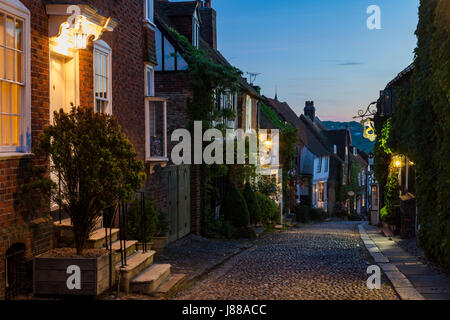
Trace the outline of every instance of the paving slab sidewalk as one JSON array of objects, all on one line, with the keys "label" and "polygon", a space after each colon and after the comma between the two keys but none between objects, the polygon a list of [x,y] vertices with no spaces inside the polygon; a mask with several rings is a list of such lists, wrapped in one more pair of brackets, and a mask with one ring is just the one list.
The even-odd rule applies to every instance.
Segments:
[{"label": "paving slab sidewalk", "polygon": [[400,297],[404,300],[450,300],[450,278],[427,265],[420,257],[411,254],[397,245],[395,241],[391,240],[383,235],[377,227],[364,223],[359,226],[360,235],[368,250],[374,258],[393,285]]}]

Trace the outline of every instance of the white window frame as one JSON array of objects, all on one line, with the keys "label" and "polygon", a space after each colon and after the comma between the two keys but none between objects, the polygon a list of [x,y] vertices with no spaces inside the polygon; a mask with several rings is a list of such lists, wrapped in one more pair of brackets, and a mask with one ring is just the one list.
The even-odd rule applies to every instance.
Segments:
[{"label": "white window frame", "polygon": [[[145,100],[145,148],[146,156],[145,158],[147,162],[168,162],[167,143],[167,101],[165,98],[153,97],[146,97]],[[164,130],[164,157],[154,157],[151,155],[150,144],[150,116],[151,118],[150,111],[150,102],[163,102],[164,124],[163,122]]]},{"label": "white window frame", "polygon": [[325,160],[325,167],[324,172],[327,173],[328,173],[329,169],[329,157],[326,157]]},{"label": "white window frame", "polygon": [[150,22],[153,26],[154,24],[154,0],[144,0],[144,15],[145,21]]},{"label": "white window frame", "polygon": [[200,34],[200,25],[197,16],[196,12],[193,17],[193,21],[192,40],[192,44],[195,48],[199,48],[199,46],[200,40],[199,42]]},{"label": "white window frame", "polygon": [[250,96],[248,95],[246,95],[246,113],[245,124],[245,128],[246,132],[251,132],[252,128],[252,100]]},{"label": "white window frame", "polygon": [[23,83],[20,84],[23,86],[22,95],[22,104],[20,107],[20,118],[19,123],[20,127],[19,132],[19,146],[0,146],[0,158],[12,155],[25,154],[31,154],[31,71],[31,42],[30,11],[19,0],[0,0],[0,9],[2,12],[16,17],[23,21],[23,33],[22,37],[23,47]]},{"label": "white window frame", "polygon": [[[105,113],[112,114],[112,103],[113,99],[112,92],[112,50],[110,46],[106,42],[102,40],[97,40],[94,44],[93,61],[94,71],[93,69],[94,79],[94,111],[96,108],[96,101],[98,100],[107,101],[108,103],[107,109]],[[95,56],[97,51],[107,56],[107,75],[106,73],[107,79],[107,90],[108,97],[107,99],[99,98],[95,96],[95,83],[96,71]]]},{"label": "white window frame", "polygon": [[[150,97],[154,96],[155,89],[154,88],[155,83],[154,70],[154,66],[150,64],[145,64],[145,76],[144,74],[145,80],[145,93],[146,97]],[[151,87],[149,88],[148,78],[150,72],[151,82]]]},{"label": "white window frame", "polygon": [[322,157],[318,157],[317,159],[318,159],[317,165],[317,169],[316,171],[317,173],[321,173],[322,169]]}]

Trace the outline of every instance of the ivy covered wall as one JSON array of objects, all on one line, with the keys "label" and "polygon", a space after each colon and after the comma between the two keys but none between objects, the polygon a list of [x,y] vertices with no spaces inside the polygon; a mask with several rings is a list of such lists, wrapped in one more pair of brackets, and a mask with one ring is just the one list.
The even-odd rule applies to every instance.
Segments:
[{"label": "ivy covered wall", "polygon": [[419,21],[416,33],[418,40],[417,47],[415,51],[414,69],[410,82],[397,90],[397,97],[392,120],[376,118],[377,131],[382,133],[375,147],[376,162],[375,167],[378,182],[383,186],[387,181],[390,158],[390,152],[407,155],[416,165],[416,198],[418,209],[418,221],[420,225],[419,242],[429,258],[437,261],[444,266],[450,267],[450,166],[449,162],[450,152],[450,38],[450,0],[421,0],[419,10]]}]

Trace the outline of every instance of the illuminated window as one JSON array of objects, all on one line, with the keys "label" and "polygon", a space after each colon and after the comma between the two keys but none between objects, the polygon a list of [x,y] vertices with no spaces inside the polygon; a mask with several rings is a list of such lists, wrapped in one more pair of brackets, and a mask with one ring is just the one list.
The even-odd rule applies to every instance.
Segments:
[{"label": "illuminated window", "polygon": [[0,0],[0,99],[1,103],[0,110],[0,152],[5,152],[24,151],[21,147],[21,136],[23,136],[25,124],[24,117],[26,113],[24,109],[25,105],[26,77],[24,71],[24,61],[30,57],[25,57],[25,51],[24,32],[25,20],[1,10],[4,5]]},{"label": "illuminated window", "polygon": [[112,114],[111,101],[111,93],[112,89],[111,74],[111,49],[103,40],[99,40],[95,43],[94,50],[94,60],[95,82],[95,112],[107,113]]},{"label": "illuminated window", "polygon": [[322,183],[318,183],[318,200],[319,202],[323,202],[324,200],[324,183],[320,182]]}]

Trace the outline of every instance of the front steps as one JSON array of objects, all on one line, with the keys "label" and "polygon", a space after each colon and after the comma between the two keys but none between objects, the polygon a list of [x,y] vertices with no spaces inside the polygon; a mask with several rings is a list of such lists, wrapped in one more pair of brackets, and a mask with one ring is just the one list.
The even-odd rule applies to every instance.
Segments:
[{"label": "front steps", "polygon": [[[110,234],[110,229],[108,229],[108,247],[109,245],[109,238],[111,237],[113,256],[113,263],[115,266],[115,275],[114,282],[120,292],[127,294],[132,293],[136,293],[148,295],[158,299],[167,299],[183,289],[186,282],[186,276],[183,274],[171,274],[171,266],[168,264],[153,264],[156,252],[151,250],[144,252],[138,249],[138,241],[134,240],[129,240],[122,242],[123,250],[127,257],[126,266],[122,267],[121,260],[121,246],[119,238],[120,229],[112,229]],[[59,245],[73,246],[73,236],[72,227],[69,219],[64,219],[61,224],[55,221],[56,234]],[[99,222],[96,229],[90,236],[87,245],[87,249],[98,249],[106,247],[106,232]]]},{"label": "front steps", "polygon": [[171,272],[171,266],[168,264],[157,264],[153,265],[145,270],[138,276],[134,278],[131,282],[131,288],[133,292],[144,294],[150,294],[156,290],[169,276]]}]

